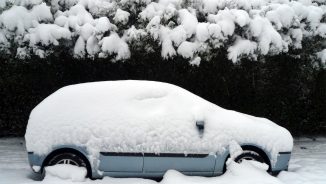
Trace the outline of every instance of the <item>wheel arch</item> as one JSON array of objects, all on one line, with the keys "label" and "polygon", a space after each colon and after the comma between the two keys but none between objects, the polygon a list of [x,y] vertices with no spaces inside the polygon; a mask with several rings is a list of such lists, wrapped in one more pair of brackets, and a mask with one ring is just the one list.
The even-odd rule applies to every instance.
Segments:
[{"label": "wheel arch", "polygon": [[270,158],[264,149],[260,148],[259,146],[251,145],[241,145],[241,148],[244,150],[248,150],[257,152],[260,156],[262,156],[265,161],[268,165],[269,167],[268,172],[272,171],[271,170],[271,166],[272,167]]},{"label": "wheel arch", "polygon": [[45,158],[42,163],[41,170],[42,174],[44,172],[44,168],[48,163],[50,160],[52,158],[57,155],[61,153],[73,153],[79,156],[85,161],[86,165],[87,173],[87,177],[93,178],[92,177],[92,168],[88,158],[87,157],[87,152],[82,148],[77,147],[73,146],[61,146],[52,150]]},{"label": "wheel arch", "polygon": [[[244,145],[240,145],[243,150],[255,151],[256,152],[261,156],[262,156],[264,160],[268,165],[269,167],[267,171],[270,172],[271,172],[272,168],[271,161],[268,153],[262,148],[260,146],[248,144],[242,144]],[[225,158],[224,163],[223,174],[226,170],[226,163],[229,158],[230,158],[230,154],[229,152]]]}]

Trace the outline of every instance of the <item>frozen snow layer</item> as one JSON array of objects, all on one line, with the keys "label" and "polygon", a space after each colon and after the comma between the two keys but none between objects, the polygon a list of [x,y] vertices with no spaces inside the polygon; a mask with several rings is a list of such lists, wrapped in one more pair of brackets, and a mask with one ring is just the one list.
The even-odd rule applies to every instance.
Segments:
[{"label": "frozen snow layer", "polygon": [[[291,49],[302,49],[302,41],[317,36],[325,38],[326,33],[325,18],[326,8],[324,0],[206,0],[194,0],[185,2],[181,0],[162,0],[158,1],[142,0],[119,1],[115,0],[53,0],[46,5],[42,0],[0,0],[0,47],[9,52],[17,50],[14,54],[18,56],[34,54],[43,57],[51,53],[51,49],[44,49],[44,45],[58,46],[58,42],[54,41],[53,34],[43,34],[51,28],[52,32],[56,32],[56,37],[62,39],[62,44],[74,45],[70,52],[76,57],[106,57],[113,58],[112,61],[130,59],[131,54],[128,48],[135,47],[137,53],[139,48],[133,44],[138,43],[145,46],[144,52],[160,49],[162,58],[170,59],[179,55],[188,59],[191,64],[215,53],[216,49],[225,48],[228,52],[228,58],[234,62],[244,57],[256,58],[260,55],[270,55],[288,52]],[[35,44],[35,40],[26,39],[21,42],[21,38],[29,37],[31,30],[37,30],[37,34],[42,34],[43,38]],[[248,41],[250,49],[235,49],[235,45],[240,45],[239,39]],[[178,52],[180,44],[186,41],[191,43],[185,52]],[[26,48],[24,55],[17,49],[8,49],[11,47]],[[113,48],[107,49],[111,45],[115,45],[118,40],[118,47],[122,47],[122,49]],[[201,45],[203,49],[193,49],[192,44]],[[57,26],[37,26],[40,24],[52,24]],[[64,29],[71,32],[71,36],[66,36]],[[146,39],[139,39],[140,33]],[[318,52],[325,48],[318,48]],[[6,39],[2,37],[5,32]],[[156,42],[148,42],[152,39]],[[101,43],[105,42],[105,48]]]},{"label": "frozen snow layer", "polygon": [[[0,184],[70,184],[147,184],[157,184],[157,182],[150,180],[130,178],[123,179],[117,178],[110,178],[106,177],[102,180],[98,180],[92,181],[88,180],[83,182],[73,182],[69,180],[63,180],[57,177],[47,180],[41,182],[39,177],[31,172],[33,171],[29,167],[27,159],[27,155],[24,144],[24,140],[20,138],[0,138]],[[302,138],[294,140],[294,149],[290,160],[289,171],[284,171],[277,177],[285,184],[324,184],[326,180],[326,138],[318,138],[314,141],[306,138]],[[175,181],[173,184],[175,184],[179,182],[188,184],[196,182],[200,184],[199,180],[206,184],[213,182],[215,184],[219,184],[216,180],[225,176],[221,176],[214,178],[186,177],[181,175],[181,174],[171,170],[166,176],[177,175],[174,180],[170,179],[170,182]],[[241,179],[244,182],[251,180],[255,177],[249,174],[240,177],[229,174],[227,178],[231,181],[228,183],[232,183]],[[246,173],[252,173],[258,171],[263,171],[263,168],[260,169],[255,166],[250,167],[244,166],[247,170]],[[265,179],[257,184],[270,184],[276,179],[271,177],[264,177]],[[262,175],[266,175],[259,173],[259,179]],[[235,165],[235,167],[240,167],[239,165]],[[221,179],[218,181],[225,180],[226,179]]]},{"label": "frozen snow layer", "polygon": [[[131,81],[112,81],[89,83],[67,86],[59,90],[45,99],[31,113],[25,136],[27,149],[38,154],[46,154],[58,145],[73,145],[86,147],[89,153],[96,159],[100,151],[121,152],[184,153],[223,153],[232,140],[241,144],[255,144],[270,154],[273,162],[280,151],[292,151],[293,141],[291,135],[287,130],[264,118],[260,118],[221,108],[179,87],[165,83],[150,81]],[[199,136],[195,121],[205,121],[204,136]]]}]

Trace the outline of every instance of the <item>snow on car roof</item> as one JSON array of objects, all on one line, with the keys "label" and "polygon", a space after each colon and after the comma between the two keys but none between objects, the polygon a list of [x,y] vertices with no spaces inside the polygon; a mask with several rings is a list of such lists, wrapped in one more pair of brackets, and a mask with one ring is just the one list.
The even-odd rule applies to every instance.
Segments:
[{"label": "snow on car roof", "polygon": [[[292,149],[292,139],[288,131],[266,119],[258,118],[233,111],[223,109],[193,94],[186,90],[171,84],[151,81],[129,81],[112,81],[87,83],[68,86],[60,89],[41,102],[31,113],[25,136],[27,150],[41,154],[45,154],[58,145],[73,145],[86,147],[88,152],[96,157],[100,151],[127,152],[147,152],[162,153],[166,152],[179,153],[200,153],[223,152],[231,140],[243,144],[250,143],[272,152],[276,156],[279,151],[288,151]],[[204,135],[202,137],[196,127],[196,121],[205,121]]]}]

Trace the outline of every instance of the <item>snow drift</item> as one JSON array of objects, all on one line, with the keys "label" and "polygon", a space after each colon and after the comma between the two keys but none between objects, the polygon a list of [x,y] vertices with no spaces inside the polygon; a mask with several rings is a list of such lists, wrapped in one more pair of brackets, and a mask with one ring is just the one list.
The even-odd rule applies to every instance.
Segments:
[{"label": "snow drift", "polygon": [[[175,153],[223,153],[232,141],[241,144],[253,144],[259,146],[271,154],[272,161],[275,161],[279,152],[292,151],[293,141],[289,132],[285,129],[264,118],[260,118],[221,108],[179,87],[166,83],[147,81],[108,81],[73,85],[62,88],[42,101],[31,113],[25,136],[27,151],[31,151],[37,154],[46,154],[58,145],[75,145],[87,148],[91,158],[98,158],[99,151],[112,152]],[[195,121],[205,121],[205,127],[203,136],[199,136]]]},{"label": "snow drift", "polygon": [[221,176],[208,178],[195,176],[186,176],[179,172],[174,170],[167,171],[163,178],[162,182],[157,182],[150,180],[146,179],[130,178],[115,178],[105,177],[101,180],[97,180],[93,181],[85,178],[86,173],[86,169],[68,165],[60,165],[50,166],[46,168],[46,175],[44,180],[38,183],[45,184],[63,183],[68,184],[94,184],[92,183],[101,184],[177,184],[227,184],[231,183],[236,184],[283,184],[279,179],[269,175],[266,171],[268,167],[258,162],[246,160],[240,164],[233,162],[233,161],[228,164],[228,168],[225,174]]}]

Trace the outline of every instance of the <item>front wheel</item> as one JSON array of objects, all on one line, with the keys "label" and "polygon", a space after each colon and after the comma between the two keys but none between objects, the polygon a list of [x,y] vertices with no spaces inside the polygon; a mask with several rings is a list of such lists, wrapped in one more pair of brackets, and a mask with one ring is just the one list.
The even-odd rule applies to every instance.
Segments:
[{"label": "front wheel", "polygon": [[238,163],[240,163],[244,160],[250,160],[257,161],[259,162],[268,164],[260,154],[254,151],[248,150],[244,150],[242,154],[236,157],[234,161]]}]

